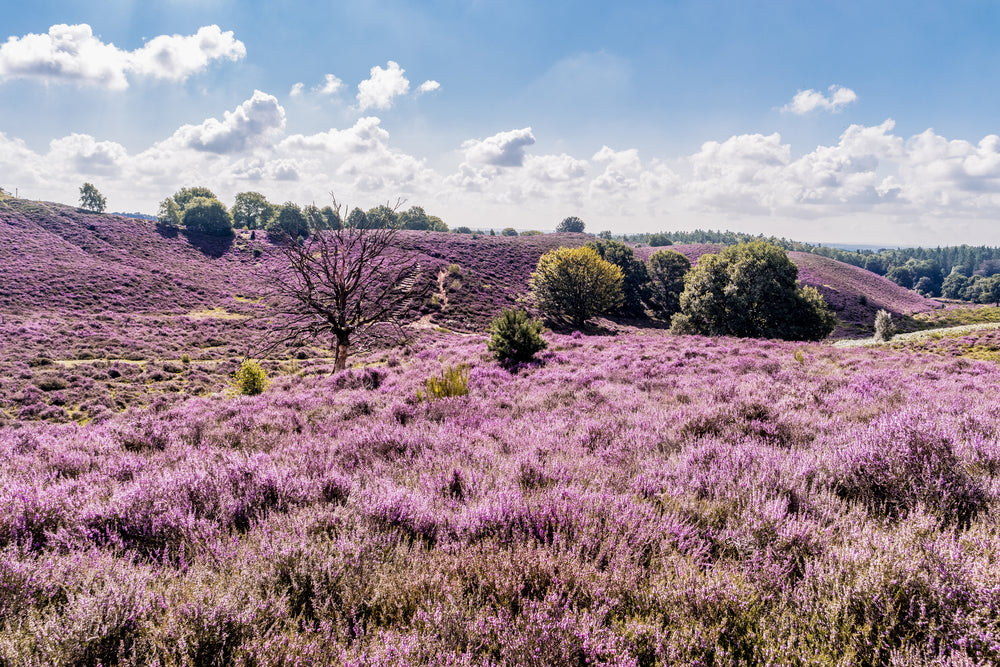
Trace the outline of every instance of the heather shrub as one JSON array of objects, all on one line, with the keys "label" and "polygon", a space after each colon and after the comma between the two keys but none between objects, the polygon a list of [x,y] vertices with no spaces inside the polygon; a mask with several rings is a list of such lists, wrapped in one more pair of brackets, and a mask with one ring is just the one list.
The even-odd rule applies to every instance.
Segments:
[{"label": "heather shrub", "polygon": [[505,308],[498,317],[494,319],[489,328],[490,339],[487,344],[487,349],[493,353],[497,360],[503,363],[518,362],[526,362],[532,360],[535,354],[547,347],[547,343],[541,336],[543,326],[541,321],[529,317],[525,311]]},{"label": "heather shrub", "polygon": [[967,526],[986,505],[987,495],[979,485],[966,471],[964,466],[953,450],[952,441],[935,421],[914,410],[885,415],[866,426],[853,430],[853,442],[838,452],[834,466],[834,490],[843,499],[860,503],[871,511],[896,520],[922,506],[935,513],[944,522]]},{"label": "heather shrub", "polygon": [[465,365],[445,366],[440,375],[429,377],[425,383],[425,392],[417,391],[417,400],[432,400],[441,398],[463,396],[468,394],[469,368]]},{"label": "heather shrub", "polygon": [[876,314],[874,323],[875,335],[875,340],[886,342],[890,340],[895,335],[895,327],[890,313],[881,309]]},{"label": "heather shrub", "polygon": [[257,361],[247,359],[243,361],[239,369],[235,374],[235,386],[239,393],[243,395],[252,396],[263,393],[269,385],[270,381],[265,371]]}]

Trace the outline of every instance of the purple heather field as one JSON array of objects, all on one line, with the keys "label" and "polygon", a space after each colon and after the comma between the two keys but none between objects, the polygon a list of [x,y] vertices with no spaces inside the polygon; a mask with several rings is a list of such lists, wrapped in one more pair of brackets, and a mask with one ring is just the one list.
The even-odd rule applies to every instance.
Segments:
[{"label": "purple heather field", "polygon": [[[242,233],[229,244],[158,234],[151,225],[34,202],[31,210],[0,204],[0,665],[992,665],[1000,661],[1000,401],[996,330],[870,348],[673,335],[659,328],[605,321],[590,334],[545,332],[549,347],[532,363],[504,369],[486,351],[485,323],[501,308],[515,303],[542,251],[587,240],[583,235],[502,238],[412,233],[402,240],[421,255],[439,297],[409,314],[421,324],[401,346],[373,339],[345,371],[333,374],[329,348],[313,344],[281,351],[262,361],[273,382],[259,397],[238,396],[226,385],[251,340],[281,325],[264,317],[253,284],[256,264],[270,261],[267,243]],[[900,314],[927,311],[934,305],[875,276],[819,257],[794,255],[806,283],[826,285],[844,329],[861,326],[872,304]],[[456,366],[468,368],[468,395],[421,401],[428,380]]]}]

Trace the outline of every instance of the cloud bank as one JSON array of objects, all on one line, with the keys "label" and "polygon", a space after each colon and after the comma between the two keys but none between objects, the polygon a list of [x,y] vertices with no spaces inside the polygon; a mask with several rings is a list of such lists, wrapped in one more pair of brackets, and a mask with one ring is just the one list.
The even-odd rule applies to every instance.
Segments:
[{"label": "cloud bank", "polygon": [[70,25],[60,24],[52,26],[47,34],[29,34],[22,37],[10,37],[0,48],[0,81],[19,78],[40,80],[49,83],[71,83],[114,90],[128,89],[130,76],[173,81],[181,81],[205,69],[214,60],[240,60],[246,56],[245,44],[235,39],[232,31],[223,32],[217,25],[201,27],[195,35],[157,36],[135,51],[121,50],[113,44],[101,41],[87,24]]},{"label": "cloud bank", "polygon": [[183,186],[206,185],[228,200],[242,190],[259,190],[275,201],[325,201],[332,189],[344,200],[367,206],[400,196],[442,215],[451,224],[552,228],[570,209],[598,228],[649,231],[705,225],[738,229],[741,221],[756,220],[750,231],[783,225],[794,238],[815,239],[821,234],[874,223],[903,234],[909,242],[942,242],[932,230],[961,225],[965,241],[997,242],[994,221],[1000,214],[1000,137],[991,134],[976,142],[946,138],[929,129],[911,137],[898,136],[891,118],[875,126],[849,125],[835,142],[798,152],[778,134],[739,134],[720,141],[706,141],[692,154],[669,159],[643,156],[638,149],[603,147],[591,156],[531,151],[538,143],[531,127],[506,130],[460,143],[455,166],[430,167],[426,156],[412,155],[396,147],[379,117],[366,114],[349,126],[308,134],[286,133],[286,111],[274,96],[257,90],[247,100],[218,117],[182,127],[141,152],[130,152],[118,143],[78,133],[51,141],[47,150],[35,152],[22,141],[0,133],[0,172],[27,197],[73,201],[80,182],[93,181],[119,210],[152,210],[160,199]]}]

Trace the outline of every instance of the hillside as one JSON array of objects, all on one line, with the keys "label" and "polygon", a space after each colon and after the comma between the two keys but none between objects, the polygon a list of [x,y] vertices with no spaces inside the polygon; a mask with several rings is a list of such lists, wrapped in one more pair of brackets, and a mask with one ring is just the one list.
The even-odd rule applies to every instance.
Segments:
[{"label": "hillside", "polygon": [[[488,357],[483,336],[441,335],[434,341],[360,358],[363,368],[330,375],[329,367],[280,374],[260,397],[230,397],[218,391],[170,407],[161,403],[85,426],[23,423],[0,433],[0,663],[43,664],[690,665],[727,664],[995,664],[1000,657],[1000,539],[996,519],[1000,439],[995,414],[997,365],[922,353],[641,332],[614,336],[545,334],[550,345],[537,362],[508,373]],[[468,367],[468,394],[426,402],[416,394],[448,364]]]}]

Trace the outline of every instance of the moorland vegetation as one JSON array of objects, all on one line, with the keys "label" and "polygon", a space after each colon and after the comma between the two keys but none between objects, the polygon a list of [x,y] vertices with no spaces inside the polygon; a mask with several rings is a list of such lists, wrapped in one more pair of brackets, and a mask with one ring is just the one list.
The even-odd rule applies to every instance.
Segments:
[{"label": "moorland vegetation", "polygon": [[[279,338],[289,322],[257,280],[291,265],[286,250],[337,237],[329,215],[305,213],[309,234],[271,234],[263,217],[218,237],[44,203],[0,200],[0,590],[0,664],[744,665],[989,665],[1000,661],[1000,432],[996,388],[1000,378],[1000,308],[945,308],[860,267],[767,244],[641,248],[576,232],[512,237],[396,229],[349,212],[342,237],[383,229],[392,236],[383,256],[414,261],[413,297],[392,311],[407,335],[402,343],[375,330],[351,340],[352,357],[341,371],[328,336],[291,340],[250,362],[246,343]],[[862,348],[718,334],[678,335],[666,329],[688,302],[710,302],[734,322],[756,326],[821,295],[837,319],[836,335],[871,336],[879,309],[901,330],[928,329]],[[566,247],[620,281],[620,296],[600,319],[545,327],[525,310],[542,257]],[[642,310],[627,311],[625,283],[646,270],[634,288]],[[715,290],[684,299],[689,286],[706,282]],[[774,317],[754,310],[772,300],[782,305]]]}]

